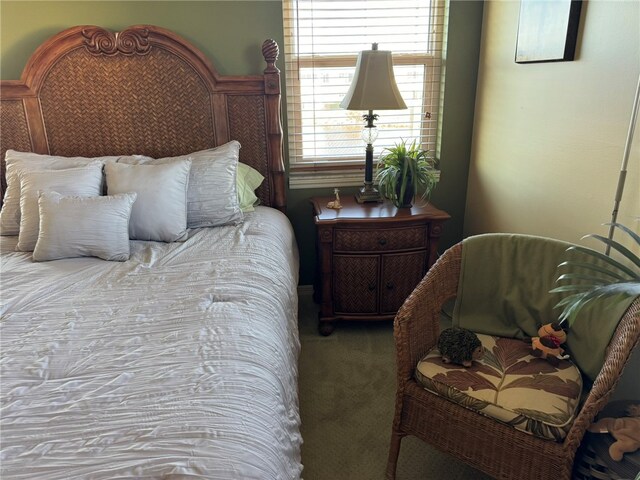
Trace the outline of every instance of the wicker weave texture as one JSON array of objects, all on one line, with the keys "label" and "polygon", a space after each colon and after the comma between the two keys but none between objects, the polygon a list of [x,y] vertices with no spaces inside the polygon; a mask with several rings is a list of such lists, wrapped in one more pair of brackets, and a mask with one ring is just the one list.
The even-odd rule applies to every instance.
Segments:
[{"label": "wicker weave texture", "polygon": [[426,243],[426,229],[423,227],[414,227],[410,228],[402,229],[397,228],[393,229],[360,230],[352,229],[336,229],[335,236],[334,251],[378,251],[423,248]]},{"label": "wicker weave texture", "polygon": [[215,146],[213,119],[209,94],[200,76],[185,61],[157,47],[144,56],[97,56],[80,47],[63,57],[50,71],[40,94],[43,116],[51,154],[70,156],[77,155],[90,156],[125,154],[142,154],[158,158],[183,154]]},{"label": "wicker weave texture", "polygon": [[3,100],[0,104],[0,154],[2,159],[0,168],[1,170],[1,192],[2,198],[6,189],[5,166],[4,157],[7,149],[12,149],[20,151],[31,151],[31,143],[29,135],[29,131],[22,100]]},{"label": "wicker weave texture", "polygon": [[407,298],[423,276],[426,268],[427,253],[424,250],[419,252],[403,254],[390,254],[382,256],[382,277],[386,282],[380,286],[381,290],[381,302],[380,309],[381,313],[392,313],[397,312]]},{"label": "wicker weave texture", "polygon": [[566,462],[567,456],[562,444],[528,435],[458,405],[450,401],[429,393],[414,382],[407,385],[404,404],[402,423],[403,432],[417,436],[442,451],[454,456],[479,469],[497,478],[504,479],[569,479]]},{"label": "wicker weave texture", "polygon": [[[241,143],[240,160],[258,170],[265,178],[269,179],[269,162],[267,156],[267,142],[265,136],[265,113],[264,100],[262,96],[238,95],[228,95],[227,100],[230,136]],[[262,204],[269,204],[271,193],[271,184],[266,180],[257,190],[256,194]]]},{"label": "wicker weave texture", "polygon": [[635,301],[621,320],[609,346],[604,364],[564,441],[560,443],[542,439],[520,432],[504,424],[483,416],[425,390],[414,381],[413,374],[417,362],[437,343],[440,313],[443,303],[456,295],[460,270],[462,243],[447,250],[430,270],[403,305],[396,316],[394,324],[398,374],[398,386],[387,473],[387,478],[395,478],[395,470],[401,438],[406,435],[414,435],[441,450],[455,456],[497,478],[506,479],[570,479],[576,451],[589,425],[607,402],[628,360],[640,337],[640,298]]},{"label": "wicker weave texture", "polygon": [[334,289],[333,293],[335,313],[357,313],[364,314],[368,313],[375,314],[378,309],[377,301],[378,297],[378,280],[379,256],[365,256],[333,255],[334,279]]}]

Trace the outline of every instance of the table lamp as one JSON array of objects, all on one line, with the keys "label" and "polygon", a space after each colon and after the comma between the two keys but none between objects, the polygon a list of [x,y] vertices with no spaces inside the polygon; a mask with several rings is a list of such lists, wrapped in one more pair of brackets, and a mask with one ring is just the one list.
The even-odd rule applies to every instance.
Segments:
[{"label": "table lamp", "polygon": [[373,123],[378,117],[372,110],[392,110],[407,109],[406,105],[401,96],[395,81],[391,51],[378,50],[378,44],[373,42],[371,50],[365,50],[360,52],[357,60],[355,76],[345,97],[341,102],[340,107],[347,110],[368,110],[368,114],[364,114],[362,118],[367,122],[362,132],[362,138],[366,144],[365,169],[365,176],[364,185],[356,195],[357,203],[374,202],[381,202],[382,198],[377,190],[373,186],[373,143],[378,135],[377,127]]}]

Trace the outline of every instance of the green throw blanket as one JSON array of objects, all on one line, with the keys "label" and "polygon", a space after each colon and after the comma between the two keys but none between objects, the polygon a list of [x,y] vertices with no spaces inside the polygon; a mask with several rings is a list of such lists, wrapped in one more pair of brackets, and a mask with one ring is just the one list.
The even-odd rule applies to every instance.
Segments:
[{"label": "green throw blanket", "polygon": [[[563,295],[548,293],[556,285],[557,265],[567,259],[566,249],[572,244],[546,238],[514,234],[487,234],[470,237],[463,241],[462,260],[457,298],[453,314],[453,324],[481,333],[503,337],[520,338],[535,336],[540,325],[557,321],[561,309],[554,308]],[[619,302],[593,301],[584,308],[569,330],[567,343],[563,347],[567,350],[575,364],[593,381],[604,363],[605,350],[621,318],[634,299]],[[570,252],[572,259],[579,258],[580,252]]]}]

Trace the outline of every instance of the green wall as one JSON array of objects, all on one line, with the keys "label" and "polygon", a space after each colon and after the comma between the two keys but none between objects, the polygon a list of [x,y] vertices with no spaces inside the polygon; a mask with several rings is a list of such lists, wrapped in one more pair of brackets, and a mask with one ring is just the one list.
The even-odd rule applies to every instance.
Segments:
[{"label": "green wall", "polygon": [[260,74],[265,66],[259,47],[266,38],[274,38],[282,47],[283,41],[281,1],[68,1],[1,1],[0,3],[0,75],[2,80],[18,78],[30,54],[46,39],[62,30],[76,25],[89,24],[116,30],[135,24],[153,24],[172,30],[188,40],[201,50],[214,64],[220,74]]},{"label": "green wall", "polygon": [[[155,24],[174,31],[202,50],[221,74],[259,74],[265,68],[259,47],[264,39],[273,37],[282,47],[283,41],[281,1],[116,1],[102,2],[80,1],[48,1],[42,2],[1,0],[0,5],[0,79],[17,79],[31,53],[46,39],[63,29],[80,24],[93,24],[116,30],[135,24]],[[441,181],[432,198],[433,203],[453,217],[446,225],[441,244],[441,250],[459,241],[462,237],[465,208],[482,19],[483,2],[452,0],[449,9],[448,55],[445,60],[446,76],[440,152],[441,168]],[[329,195],[332,189],[305,189],[288,191],[288,214],[296,232],[301,258],[300,284],[313,283],[315,264],[315,239],[309,197],[316,195]],[[341,189],[344,196],[355,189]],[[284,70],[282,59],[279,67]]]}]

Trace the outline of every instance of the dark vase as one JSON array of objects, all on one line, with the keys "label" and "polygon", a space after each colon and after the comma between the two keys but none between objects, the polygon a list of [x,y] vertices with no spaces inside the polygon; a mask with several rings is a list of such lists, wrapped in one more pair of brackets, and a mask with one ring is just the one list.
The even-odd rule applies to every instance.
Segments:
[{"label": "dark vase", "polygon": [[395,199],[394,203],[396,207],[401,208],[408,208],[412,207],[413,199],[415,194],[413,181],[410,173],[408,176],[404,194],[403,198],[400,198],[401,192],[401,181],[396,186],[396,192]]}]

